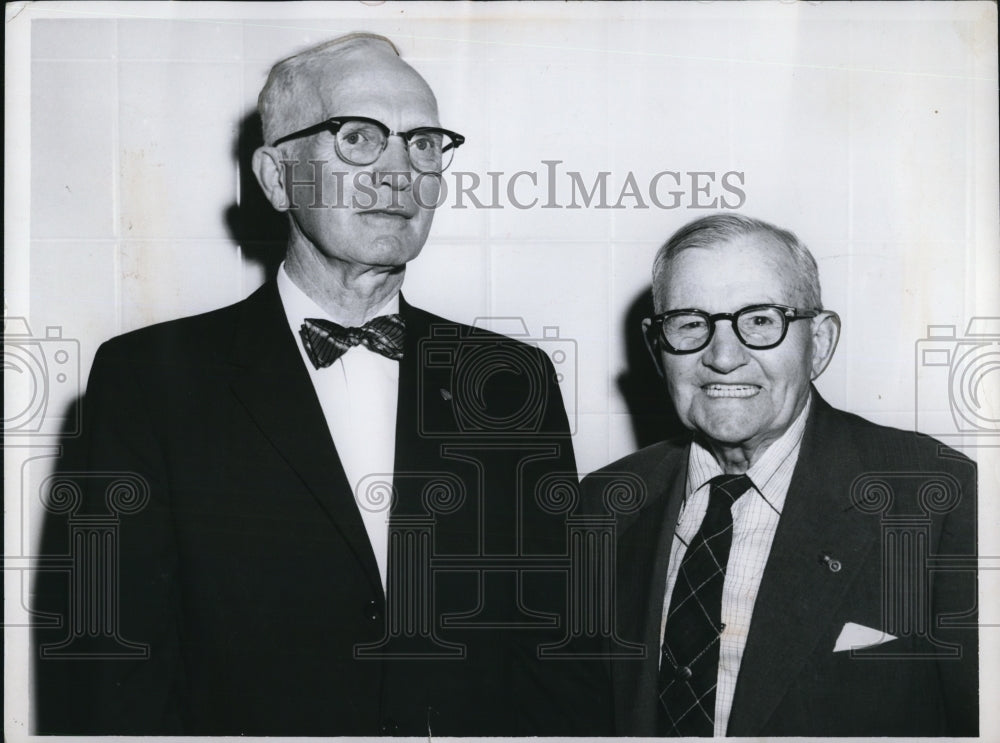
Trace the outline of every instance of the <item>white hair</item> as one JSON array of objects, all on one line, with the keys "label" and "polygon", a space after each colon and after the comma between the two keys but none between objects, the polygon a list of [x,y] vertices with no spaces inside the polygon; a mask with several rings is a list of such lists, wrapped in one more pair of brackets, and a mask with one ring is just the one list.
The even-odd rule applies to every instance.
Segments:
[{"label": "white hair", "polygon": [[658,252],[653,262],[652,275],[654,302],[656,301],[656,286],[662,281],[671,261],[682,251],[693,248],[706,248],[728,243],[740,238],[762,234],[772,237],[776,244],[784,248],[792,263],[794,286],[800,293],[805,309],[822,309],[820,283],[816,261],[810,252],[794,233],[761,220],[738,214],[723,213],[704,217],[689,223],[676,232]]},{"label": "white hair", "polygon": [[335,64],[342,58],[359,49],[369,48],[376,53],[400,56],[397,48],[388,38],[370,33],[358,32],[341,36],[305,50],[278,62],[271,68],[268,78],[258,97],[258,109],[262,122],[264,141],[269,144],[287,132],[281,129],[302,118],[304,111],[314,105],[314,97],[307,93],[307,88],[313,85],[318,73],[333,74],[328,66],[331,62]]}]

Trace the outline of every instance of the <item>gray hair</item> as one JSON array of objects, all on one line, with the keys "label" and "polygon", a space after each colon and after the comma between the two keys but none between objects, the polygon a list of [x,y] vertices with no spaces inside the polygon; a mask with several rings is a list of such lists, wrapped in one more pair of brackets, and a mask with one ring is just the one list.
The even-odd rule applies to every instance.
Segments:
[{"label": "gray hair", "polygon": [[270,143],[285,133],[278,128],[287,124],[289,119],[295,118],[294,113],[302,109],[305,100],[312,100],[303,94],[303,88],[312,82],[315,73],[323,70],[326,64],[358,48],[370,47],[383,52],[390,51],[398,57],[400,52],[388,38],[370,33],[358,32],[341,36],[305,50],[278,62],[271,68],[268,78],[258,97],[258,108],[261,118],[265,143]]},{"label": "gray hair", "polygon": [[655,302],[656,287],[667,270],[671,261],[682,251],[693,248],[706,248],[728,243],[741,238],[762,234],[770,236],[780,246],[784,248],[793,265],[795,286],[801,293],[806,309],[822,309],[821,294],[817,263],[810,252],[794,233],[758,219],[738,214],[723,213],[704,217],[689,223],[676,232],[658,252],[653,262],[652,277]]}]

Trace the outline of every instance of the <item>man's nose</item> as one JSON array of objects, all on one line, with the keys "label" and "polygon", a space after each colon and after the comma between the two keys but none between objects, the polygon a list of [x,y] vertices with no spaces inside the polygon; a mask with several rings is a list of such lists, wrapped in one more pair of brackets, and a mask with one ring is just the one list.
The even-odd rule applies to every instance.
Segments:
[{"label": "man's nose", "polygon": [[712,339],[702,354],[702,363],[720,373],[729,373],[747,363],[748,357],[747,348],[738,338],[730,321],[723,319],[717,321]]},{"label": "man's nose", "polygon": [[376,163],[376,185],[386,185],[395,190],[408,189],[412,183],[413,175],[405,141],[396,134],[388,138],[386,146]]}]

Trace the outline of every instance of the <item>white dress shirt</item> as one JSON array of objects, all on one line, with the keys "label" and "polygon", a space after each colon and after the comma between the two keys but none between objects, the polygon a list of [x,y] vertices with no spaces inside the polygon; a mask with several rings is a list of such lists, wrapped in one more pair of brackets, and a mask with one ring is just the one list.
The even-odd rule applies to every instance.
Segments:
[{"label": "white dress shirt", "polygon": [[[315,390],[341,462],[354,493],[376,560],[384,592],[386,584],[388,549],[388,517],[392,488],[394,467],[399,363],[359,345],[351,348],[329,367],[316,369],[308,357],[299,332],[305,318],[327,319],[345,326],[344,320],[332,316],[305,294],[289,277],[282,262],[278,272],[277,285],[288,322]],[[398,292],[374,316],[398,313],[399,298]]]},{"label": "white dress shirt", "polygon": [[[722,593],[721,620],[725,627],[720,638],[720,656],[714,719],[714,736],[725,736],[740,666],[761,581],[797,459],[810,405],[810,401],[786,432],[768,447],[746,473],[755,485],[732,505],[733,525],[732,544]],[[698,531],[706,513],[709,499],[709,480],[725,473],[709,450],[694,441],[690,447],[685,495],[671,547],[660,633],[661,645],[673,589],[687,545]]]}]

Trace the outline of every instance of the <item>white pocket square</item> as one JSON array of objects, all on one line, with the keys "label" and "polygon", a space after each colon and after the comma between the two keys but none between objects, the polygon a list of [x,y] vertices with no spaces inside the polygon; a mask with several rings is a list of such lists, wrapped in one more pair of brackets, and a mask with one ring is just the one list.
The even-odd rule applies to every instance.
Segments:
[{"label": "white pocket square", "polygon": [[835,644],[834,652],[839,652],[870,647],[888,642],[897,639],[897,637],[876,629],[857,624],[849,621],[844,626]]}]

